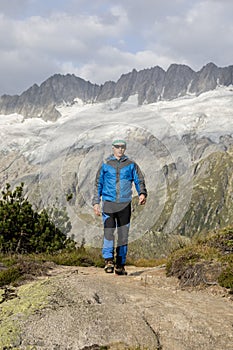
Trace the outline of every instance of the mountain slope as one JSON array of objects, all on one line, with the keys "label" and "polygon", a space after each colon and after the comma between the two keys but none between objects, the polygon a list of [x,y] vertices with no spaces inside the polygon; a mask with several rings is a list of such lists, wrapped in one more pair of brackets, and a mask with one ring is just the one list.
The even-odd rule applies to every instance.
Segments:
[{"label": "mountain slope", "polygon": [[[197,235],[201,232],[226,226],[232,223],[233,219],[233,209],[232,205],[233,185],[233,148],[232,146],[225,152],[215,152],[195,163],[192,168],[193,172],[192,177],[192,194],[188,208],[180,223],[176,228],[174,232],[183,236],[190,237]],[[172,174],[166,173],[168,188],[168,196],[162,213],[154,228],[155,231],[163,231],[172,210],[176,202],[177,190],[177,181],[169,181],[169,177],[173,180]],[[187,184],[187,188],[183,187],[183,192],[190,191],[190,184]]]},{"label": "mountain slope", "polygon": [[[102,234],[102,222],[94,217],[91,202],[95,173],[102,159],[108,156],[111,151],[111,140],[118,135],[128,140],[127,154],[138,162],[145,174],[149,194],[148,201],[143,213],[134,216],[130,240],[140,239],[146,232],[162,232],[169,234],[175,232],[189,237],[202,230],[227,224],[227,217],[231,218],[231,173],[232,169],[231,154],[233,123],[232,113],[233,107],[233,92],[231,86],[227,87],[220,87],[197,96],[187,96],[169,101],[164,101],[138,106],[137,96],[132,96],[123,103],[119,97],[103,102],[89,104],[77,99],[71,104],[62,104],[56,108],[60,116],[56,121],[45,121],[40,118],[26,118],[16,114],[0,116],[0,133],[2,141],[0,147],[1,187],[10,182],[13,186],[23,181],[31,202],[40,208],[54,205],[55,202],[67,206],[76,239],[80,241],[84,238],[88,244],[100,246]],[[74,197],[68,204],[66,198],[71,192]],[[217,190],[211,190],[211,182]],[[62,90],[58,86],[54,91]],[[213,203],[212,209],[208,206]]]}]

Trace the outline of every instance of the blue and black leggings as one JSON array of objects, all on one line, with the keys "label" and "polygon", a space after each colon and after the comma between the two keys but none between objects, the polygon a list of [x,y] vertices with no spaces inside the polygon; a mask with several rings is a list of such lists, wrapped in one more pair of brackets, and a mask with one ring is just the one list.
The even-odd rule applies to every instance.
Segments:
[{"label": "blue and black leggings", "polygon": [[114,259],[114,255],[115,239],[114,233],[117,227],[117,235],[116,258],[116,265],[119,266],[125,265],[126,261],[126,257],[128,248],[128,236],[130,224],[131,210],[131,202],[123,203],[119,203],[104,201],[102,214],[104,227],[104,239],[102,253],[104,259]]}]

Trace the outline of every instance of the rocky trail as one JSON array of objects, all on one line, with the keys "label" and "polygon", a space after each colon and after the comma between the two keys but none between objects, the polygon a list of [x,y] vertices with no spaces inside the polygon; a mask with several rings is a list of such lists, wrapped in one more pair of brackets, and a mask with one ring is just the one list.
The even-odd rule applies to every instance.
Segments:
[{"label": "rocky trail", "polygon": [[126,349],[201,350],[233,350],[233,302],[229,295],[224,290],[217,286],[210,286],[206,289],[189,289],[182,290],[179,286],[177,279],[165,277],[165,267],[144,268],[128,266],[128,276],[120,276],[104,273],[103,269],[91,267],[65,267],[61,266],[50,270],[49,275],[28,283],[12,290],[12,298],[3,299],[3,291],[0,305],[1,341],[2,349],[75,350]]}]

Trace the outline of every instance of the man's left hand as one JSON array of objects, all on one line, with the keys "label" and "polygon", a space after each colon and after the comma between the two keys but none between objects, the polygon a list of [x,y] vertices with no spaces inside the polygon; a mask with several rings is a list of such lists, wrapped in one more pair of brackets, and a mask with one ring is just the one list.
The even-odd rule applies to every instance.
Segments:
[{"label": "man's left hand", "polygon": [[139,199],[139,205],[144,205],[146,202],[146,196],[144,194],[140,194]]}]

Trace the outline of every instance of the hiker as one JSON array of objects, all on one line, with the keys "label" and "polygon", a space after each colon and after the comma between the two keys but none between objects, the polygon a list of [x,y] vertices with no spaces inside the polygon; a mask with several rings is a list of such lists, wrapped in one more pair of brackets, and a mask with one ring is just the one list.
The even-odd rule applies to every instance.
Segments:
[{"label": "hiker", "polygon": [[[134,182],[139,198],[139,205],[144,205],[146,202],[147,192],[143,175],[139,167],[134,161],[129,159],[125,154],[126,146],[126,141],[118,139],[112,142],[112,149],[113,153],[102,164],[97,172],[95,182],[93,202],[92,202],[95,214],[101,216],[100,201],[102,197],[102,216],[104,228],[104,236],[102,254],[105,261],[105,273],[113,273],[115,267],[115,273],[119,275],[126,275],[125,266],[128,247],[128,237],[131,213],[132,187],[132,182]],[[117,227],[117,237],[116,260],[114,265],[114,253],[115,249],[114,245],[114,233]]]}]

